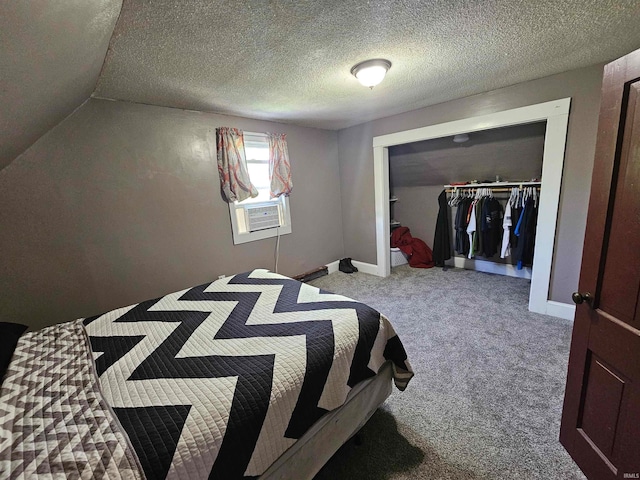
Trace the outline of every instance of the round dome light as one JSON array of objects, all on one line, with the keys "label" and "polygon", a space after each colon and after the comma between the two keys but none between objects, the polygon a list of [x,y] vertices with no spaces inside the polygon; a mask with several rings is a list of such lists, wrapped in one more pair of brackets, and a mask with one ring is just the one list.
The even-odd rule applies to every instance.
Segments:
[{"label": "round dome light", "polygon": [[360,63],[351,68],[351,72],[360,82],[364,86],[371,88],[381,83],[391,66],[391,62],[383,59],[372,59]]}]

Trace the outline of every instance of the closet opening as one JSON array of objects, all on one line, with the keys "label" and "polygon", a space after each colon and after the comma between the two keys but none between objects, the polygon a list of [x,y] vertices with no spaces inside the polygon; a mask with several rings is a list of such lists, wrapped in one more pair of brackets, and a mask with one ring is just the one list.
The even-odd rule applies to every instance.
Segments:
[{"label": "closet opening", "polygon": [[[438,194],[452,181],[487,180],[495,182],[497,174],[501,180],[521,181],[540,178],[540,196],[536,199],[538,211],[533,267],[529,271],[519,272],[508,260],[488,262],[499,274],[509,270],[515,276],[531,276],[529,311],[572,319],[576,307],[548,300],[569,110],[570,98],[553,101],[376,137],[373,139],[377,261],[376,272],[378,276],[389,276],[391,267],[389,242],[392,219],[402,223],[401,214],[413,215],[406,210],[404,203],[416,197]],[[510,152],[509,138],[521,138],[517,141],[527,154],[520,157]],[[423,239],[431,246],[433,241],[435,218],[431,226],[424,224]],[[476,155],[467,155],[474,150],[495,153],[494,158],[479,162]],[[453,136],[468,133],[469,141],[461,144],[453,143]],[[453,259],[455,265],[469,268],[468,259]],[[417,187],[416,182],[429,183],[424,191],[410,189]],[[509,158],[508,165],[499,164],[499,157]],[[480,269],[477,263],[485,259],[474,259],[473,269]],[[452,159],[454,150],[458,160],[446,162],[447,158]],[[397,202],[391,201],[392,185]],[[432,155],[428,161],[424,155],[427,151]],[[412,229],[412,233],[420,238],[420,232]]]},{"label": "closet opening", "polygon": [[[536,214],[542,169],[546,121],[486,130],[464,135],[462,143],[459,137],[443,137],[389,147],[390,232],[400,226],[409,227],[412,236],[422,239],[436,252],[434,237],[439,209],[439,195],[446,189],[449,232],[445,232],[453,257],[445,263],[450,266],[524,278],[531,278],[536,222],[521,225],[523,231],[516,234],[517,220],[525,213],[524,206],[529,195],[532,199],[530,206]],[[504,244],[514,247],[502,250],[504,213],[517,216]],[[484,207],[494,207],[494,222],[482,231],[480,218]],[[477,226],[471,236],[471,243],[467,231],[469,224],[468,211],[475,214],[472,224]],[[392,249],[391,267],[404,259]],[[524,241],[517,247],[521,235]]]}]

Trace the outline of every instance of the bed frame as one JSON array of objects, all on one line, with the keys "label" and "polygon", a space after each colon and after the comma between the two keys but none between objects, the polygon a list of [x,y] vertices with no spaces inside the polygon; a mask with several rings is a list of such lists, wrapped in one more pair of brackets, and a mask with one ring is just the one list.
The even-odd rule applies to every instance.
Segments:
[{"label": "bed frame", "polygon": [[390,396],[392,389],[392,369],[391,362],[386,362],[377,375],[356,385],[349,394],[345,403],[340,407],[324,415],[290,448],[263,474],[258,479],[263,480],[283,480],[288,479],[311,480],[342,445],[359,431],[383,402]]}]

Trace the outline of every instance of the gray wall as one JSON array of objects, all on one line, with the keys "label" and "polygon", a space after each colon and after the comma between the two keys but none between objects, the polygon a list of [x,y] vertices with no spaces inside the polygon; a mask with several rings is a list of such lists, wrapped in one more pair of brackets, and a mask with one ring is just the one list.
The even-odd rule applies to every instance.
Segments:
[{"label": "gray wall", "polygon": [[376,263],[376,253],[372,138],[376,136],[509,109],[566,97],[572,97],[567,144],[551,283],[550,299],[568,303],[572,292],[577,286],[579,275],[596,138],[602,70],[602,65],[596,65],[436,105],[370,122],[339,131],[338,142],[342,188],[342,201],[345,254],[363,262]]},{"label": "gray wall", "polygon": [[411,231],[412,236],[419,238],[426,242],[429,247],[433,248],[433,244],[436,222],[438,214],[438,197],[443,190],[442,185],[438,186],[400,187],[397,186],[393,187],[393,194],[398,198],[393,207],[394,218],[399,221],[404,226],[408,227]]},{"label": "gray wall", "polygon": [[343,257],[339,172],[336,132],[241,118],[121,102],[92,99],[38,141],[0,173],[0,248],[3,257],[0,266],[0,321],[17,321],[37,327],[98,313],[213,280],[220,274],[232,274],[258,267],[274,268],[275,237],[234,247],[227,204],[221,199],[215,157],[215,127],[225,125],[252,131],[287,132],[295,188],[291,198],[292,234],[282,236],[279,267],[282,274],[294,275]]},{"label": "gray wall", "polygon": [[94,89],[102,67],[112,33],[121,8],[122,0],[35,0],[21,1],[5,0],[0,3],[0,169],[16,158],[43,134],[53,127],[89,98]]}]

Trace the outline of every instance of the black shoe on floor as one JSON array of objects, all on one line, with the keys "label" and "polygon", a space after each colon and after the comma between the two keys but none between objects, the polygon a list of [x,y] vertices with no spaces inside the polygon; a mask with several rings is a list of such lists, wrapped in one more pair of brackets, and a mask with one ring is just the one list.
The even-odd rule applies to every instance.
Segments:
[{"label": "black shoe on floor", "polygon": [[354,272],[358,272],[358,269],[353,265],[352,260],[351,258],[347,258],[345,259],[347,264],[353,271]]},{"label": "black shoe on floor", "polygon": [[354,272],[353,268],[349,266],[348,259],[345,258],[340,260],[339,265],[339,269],[341,272],[350,274]]}]

